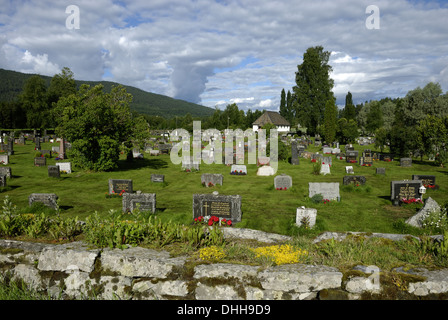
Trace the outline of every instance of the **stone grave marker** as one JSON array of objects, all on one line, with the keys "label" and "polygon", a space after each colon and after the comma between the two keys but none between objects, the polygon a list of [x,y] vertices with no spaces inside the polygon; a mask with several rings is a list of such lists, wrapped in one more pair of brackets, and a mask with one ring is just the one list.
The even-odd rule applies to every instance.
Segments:
[{"label": "stone grave marker", "polygon": [[201,175],[201,182],[203,186],[207,187],[211,187],[217,185],[223,185],[223,175],[221,174],[216,174],[206,173]]},{"label": "stone grave marker", "polygon": [[346,173],[349,174],[354,174],[354,171],[353,166],[347,166],[345,167],[346,169]]},{"label": "stone grave marker", "polygon": [[403,167],[412,167],[412,158],[400,158],[400,166]]},{"label": "stone grave marker", "polygon": [[56,210],[57,208],[57,203],[58,197],[56,194],[52,193],[32,193],[29,197],[29,207],[30,205],[31,207],[34,202],[40,202],[49,207]]},{"label": "stone grave marker", "polygon": [[274,186],[276,190],[286,190],[292,187],[292,180],[291,176],[283,174],[279,175],[277,175],[274,179]]},{"label": "stone grave marker", "polygon": [[55,164],[58,166],[59,166],[61,172],[63,172],[68,173],[66,174],[72,173],[71,164],[71,162],[59,162]]},{"label": "stone grave marker", "polygon": [[7,183],[7,178],[6,174],[1,174],[0,172],[0,187],[6,187]]},{"label": "stone grave marker", "polygon": [[152,182],[161,183],[159,182],[163,183],[164,181],[165,176],[162,174],[151,174],[151,182]]},{"label": "stone grave marker", "polygon": [[232,165],[231,168],[230,174],[235,175],[247,175],[247,170],[246,165]]},{"label": "stone grave marker", "polygon": [[275,174],[274,170],[275,169],[270,166],[266,165],[263,166],[258,168],[257,172],[257,176],[270,176]]},{"label": "stone grave marker", "polygon": [[329,164],[331,167],[332,163],[332,157],[330,156],[323,156],[321,160],[321,163],[324,164]]},{"label": "stone grave marker", "polygon": [[0,154],[0,166],[1,164],[5,165],[9,164],[9,156],[7,155],[2,154],[1,156]]},{"label": "stone grave marker", "polygon": [[296,224],[299,228],[303,225],[308,226],[306,227],[312,228],[315,226],[317,214],[317,210],[318,209],[301,207],[302,208],[297,208],[296,213]]},{"label": "stone grave marker", "polygon": [[356,163],[357,161],[358,155],[358,151],[353,150],[349,150],[347,151],[346,152],[346,162],[349,163]]},{"label": "stone grave marker", "polygon": [[7,178],[11,178],[12,176],[12,172],[11,167],[4,167],[0,166],[0,175],[6,175]]},{"label": "stone grave marker", "polygon": [[383,175],[385,175],[386,171],[386,168],[376,168],[376,174]]},{"label": "stone grave marker", "polygon": [[330,171],[330,165],[326,163],[325,164],[321,164],[320,173],[320,174],[325,175],[332,173]]},{"label": "stone grave marker", "polygon": [[138,193],[124,193],[122,197],[122,212],[134,212],[138,207],[140,211],[149,211],[154,214],[156,210],[156,193],[142,193],[136,192]]},{"label": "stone grave marker", "polygon": [[423,185],[426,187],[427,186],[435,186],[436,184],[436,176],[434,175],[412,175],[412,180],[421,180]]},{"label": "stone grave marker", "polygon": [[358,176],[352,175],[354,176],[344,176],[343,179],[343,185],[347,185],[351,184],[358,185],[363,185],[366,183],[366,179],[365,176]]},{"label": "stone grave marker", "polygon": [[151,156],[157,156],[161,153],[160,152],[159,150],[153,150],[153,149],[149,151]]},{"label": "stone grave marker", "polygon": [[124,193],[133,193],[133,184],[131,179],[109,179],[109,194],[115,193],[116,194],[122,193],[124,190]]},{"label": "stone grave marker", "polygon": [[309,182],[309,196],[310,198],[317,194],[321,194],[322,195],[324,199],[333,200],[340,200],[339,185],[339,183],[316,182]]},{"label": "stone grave marker", "polygon": [[35,140],[35,150],[41,150],[41,144],[40,137],[36,137]]},{"label": "stone grave marker", "polygon": [[10,137],[8,140],[7,145],[7,154],[10,155],[14,155],[14,142],[13,138]]},{"label": "stone grave marker", "polygon": [[257,165],[260,166],[266,165],[270,165],[270,157],[258,157],[257,160]]},{"label": "stone grave marker", "polygon": [[51,177],[56,178],[60,178],[60,167],[56,165],[50,165],[46,168],[48,168],[48,176]]},{"label": "stone grave marker", "polygon": [[399,205],[401,200],[421,199],[422,195],[420,194],[419,189],[422,185],[422,180],[404,180],[402,181],[391,181],[391,199],[394,205]]},{"label": "stone grave marker", "polygon": [[38,157],[34,158],[34,166],[43,167],[41,166],[46,166],[46,158],[44,157]]},{"label": "stone grave marker", "polygon": [[242,217],[241,202],[241,195],[230,195],[208,194],[193,194],[193,219],[202,216],[202,217],[209,216],[215,216],[219,218],[224,218],[228,220],[230,219],[233,223],[240,222]]}]

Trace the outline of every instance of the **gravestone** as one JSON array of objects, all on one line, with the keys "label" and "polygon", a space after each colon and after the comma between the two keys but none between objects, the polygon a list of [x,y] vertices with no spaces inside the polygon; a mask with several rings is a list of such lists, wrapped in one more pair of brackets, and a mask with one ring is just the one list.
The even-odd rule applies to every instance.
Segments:
[{"label": "gravestone", "polygon": [[436,184],[436,176],[434,175],[412,175],[412,180],[421,180],[423,185],[426,186],[435,186]]},{"label": "gravestone", "polygon": [[114,194],[125,193],[133,193],[133,184],[131,179],[109,179],[109,194],[116,193]]},{"label": "gravestone", "polygon": [[403,167],[412,167],[412,159],[410,158],[400,158],[400,166]]},{"label": "gravestone", "polygon": [[230,174],[235,175],[247,175],[247,170],[246,165],[232,165],[231,168]]},{"label": "gravestone", "polygon": [[165,176],[162,174],[151,174],[151,182],[158,182],[156,183],[162,182],[163,184]]},{"label": "gravestone", "polygon": [[52,146],[52,150],[50,151],[54,152],[59,153],[60,147],[58,146]]},{"label": "gravestone", "polygon": [[421,199],[422,195],[420,194],[419,189],[422,185],[422,180],[404,180],[402,181],[391,181],[391,199],[394,205],[399,205],[401,200]]},{"label": "gravestone", "polygon": [[29,207],[30,205],[31,207],[34,202],[40,202],[49,207],[56,210],[58,206],[57,203],[58,197],[56,194],[52,193],[32,193],[29,197]]},{"label": "gravestone", "polygon": [[333,149],[330,147],[323,147],[322,151],[323,153],[324,154],[331,154]]},{"label": "gravestone", "polygon": [[67,158],[66,155],[66,151],[65,140],[66,139],[62,138],[60,140],[59,153],[58,151],[59,155],[60,160],[61,159],[65,159]]},{"label": "gravestone", "polygon": [[323,156],[321,160],[321,163],[324,164],[329,164],[331,167],[332,163],[332,157],[329,157]]},{"label": "gravestone", "polygon": [[385,175],[386,171],[386,169],[384,168],[376,168],[376,174],[383,175]]},{"label": "gravestone", "polygon": [[6,174],[0,174],[0,187],[6,187],[7,183],[7,181],[6,183],[7,178]]},{"label": "gravestone", "polygon": [[357,161],[358,155],[358,151],[351,150],[347,150],[346,153],[346,162],[349,163],[356,163]]},{"label": "gravestone", "polygon": [[321,174],[326,175],[331,173],[330,170],[330,165],[325,163],[326,164],[321,164],[320,173]]},{"label": "gravestone", "polygon": [[70,173],[72,173],[71,164],[71,162],[59,162],[55,164],[58,166],[59,166],[61,172]]},{"label": "gravestone", "polygon": [[270,166],[265,165],[263,166],[258,168],[257,172],[257,176],[270,176],[275,174],[274,168],[273,168]]},{"label": "gravestone", "polygon": [[11,167],[4,167],[0,166],[0,175],[6,175],[7,178],[11,178],[12,176],[12,174]]},{"label": "gravestone", "polygon": [[34,166],[43,167],[41,166],[46,166],[46,158],[44,157],[38,157],[34,158]]},{"label": "gravestone", "polygon": [[221,174],[214,174],[206,173],[201,175],[201,182],[205,187],[209,187],[217,185],[223,185],[223,175]]},{"label": "gravestone", "polygon": [[41,144],[40,137],[35,137],[35,150],[41,150]]},{"label": "gravestone", "polygon": [[340,200],[339,185],[339,183],[335,183],[315,182],[309,182],[309,196],[310,198],[317,194],[321,194],[322,195],[324,199],[335,200]]},{"label": "gravestone", "polygon": [[14,155],[14,142],[13,138],[10,137],[8,140],[7,145],[7,154],[10,155]]},{"label": "gravestone", "polygon": [[372,151],[369,149],[365,149],[363,153],[363,164],[361,165],[365,165],[369,166],[373,165],[373,158]]},{"label": "gravestone", "polygon": [[60,178],[60,170],[59,166],[55,165],[50,165],[46,168],[48,168],[48,176],[51,177],[56,178]]},{"label": "gravestone", "polygon": [[301,207],[302,208],[297,208],[296,213],[296,226],[301,227],[305,222],[307,227],[312,228],[315,226],[317,214],[317,209],[313,208],[309,208]]},{"label": "gravestone", "polygon": [[5,165],[9,164],[9,156],[7,155],[2,154],[1,156],[0,154],[0,166],[1,164]]},{"label": "gravestone", "polygon": [[365,176],[356,176],[352,175],[354,176],[344,176],[343,179],[343,185],[348,185],[353,183],[355,185],[363,185],[366,183],[366,179]]},{"label": "gravestone", "polygon": [[292,180],[291,176],[283,174],[279,175],[277,175],[274,179],[274,186],[276,190],[283,190],[288,189],[292,187]]},{"label": "gravestone", "polygon": [[208,194],[193,194],[193,219],[198,217],[213,216],[220,218],[230,219],[233,223],[241,221],[242,214],[241,207],[241,195],[230,195]]},{"label": "gravestone", "polygon": [[160,151],[158,150],[150,150],[150,155],[153,156],[158,156],[160,153]]},{"label": "gravestone", "polygon": [[172,146],[171,144],[159,144],[158,146],[158,150],[159,149],[161,154],[169,154],[170,150],[171,150]]},{"label": "gravestone", "polygon": [[270,165],[270,157],[258,157],[257,160],[257,165],[260,166],[266,165]]},{"label": "gravestone", "polygon": [[149,211],[154,214],[156,210],[156,193],[136,193],[124,193],[122,197],[122,212],[134,212],[138,207],[140,211]]},{"label": "gravestone", "polygon": [[349,174],[354,174],[354,171],[353,166],[347,166],[345,167],[346,169],[346,173]]}]

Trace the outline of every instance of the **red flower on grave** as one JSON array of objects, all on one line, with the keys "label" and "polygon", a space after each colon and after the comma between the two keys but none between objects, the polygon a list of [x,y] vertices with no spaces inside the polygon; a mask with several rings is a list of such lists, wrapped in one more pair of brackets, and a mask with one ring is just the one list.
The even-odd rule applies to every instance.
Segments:
[{"label": "red flower on grave", "polygon": [[227,220],[227,224],[228,226],[232,225],[232,221],[231,220]]},{"label": "red flower on grave", "polygon": [[214,222],[212,219],[209,219],[208,224],[210,226],[212,226]]}]

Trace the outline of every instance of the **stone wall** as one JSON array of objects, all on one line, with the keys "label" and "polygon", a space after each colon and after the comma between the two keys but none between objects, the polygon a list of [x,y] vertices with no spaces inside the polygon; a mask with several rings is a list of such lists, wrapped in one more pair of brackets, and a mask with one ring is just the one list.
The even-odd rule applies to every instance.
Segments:
[{"label": "stone wall", "polygon": [[[262,268],[255,266],[221,263],[192,265],[187,256],[171,257],[168,252],[136,247],[125,249],[91,249],[83,241],[60,245],[33,243],[9,240],[0,240],[0,270],[3,275],[17,280],[21,279],[32,288],[58,298],[79,299],[94,297],[98,299],[151,299],[214,300],[249,300],[330,299],[334,298],[359,299],[364,292],[378,293],[375,275],[364,266],[355,267],[356,272],[348,276],[336,268],[320,265],[293,264]],[[408,284],[407,294],[419,297],[435,294],[443,294],[448,292],[448,270],[433,271],[423,270],[398,270],[421,276],[419,280]],[[280,236],[267,235],[266,241],[285,240]],[[248,233],[253,236],[255,230]]]}]

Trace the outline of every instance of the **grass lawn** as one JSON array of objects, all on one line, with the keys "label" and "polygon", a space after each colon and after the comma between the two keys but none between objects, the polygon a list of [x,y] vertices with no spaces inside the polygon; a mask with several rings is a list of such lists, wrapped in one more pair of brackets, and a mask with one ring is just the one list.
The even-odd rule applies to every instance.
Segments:
[{"label": "grass lawn", "polygon": [[[366,177],[366,185],[361,187],[347,187],[342,185],[346,162],[332,157],[331,175],[319,176],[313,174],[313,163],[308,159],[300,158],[300,165],[294,166],[286,162],[279,162],[278,174],[286,174],[292,177],[294,187],[285,191],[274,190],[274,176],[262,177],[256,175],[257,165],[247,164],[248,176],[238,176],[230,175],[230,167],[223,165],[201,163],[200,172],[181,172],[181,165],[172,165],[169,155],[151,156],[145,153],[145,159],[127,162],[124,155],[120,156],[119,169],[112,172],[87,172],[73,166],[71,174],[61,174],[61,178],[49,178],[46,167],[33,167],[34,142],[27,141],[26,145],[15,145],[13,154],[9,159],[13,177],[7,180],[7,188],[0,193],[0,202],[7,195],[19,208],[28,207],[28,196],[32,193],[56,193],[59,197],[62,217],[78,217],[81,221],[96,211],[104,215],[111,209],[121,210],[121,198],[105,198],[108,191],[108,179],[132,179],[134,191],[140,190],[145,193],[156,193],[157,203],[157,213],[160,218],[187,224],[192,222],[192,208],[193,194],[218,192],[225,195],[242,195],[242,221],[235,226],[291,235],[295,220],[296,208],[301,206],[318,208],[316,232],[329,231],[351,231],[397,233],[410,231],[400,229],[394,222],[406,219],[416,212],[416,206],[393,206],[390,200],[390,182],[394,180],[411,180],[413,174],[428,174],[435,175],[439,190],[428,190],[424,198],[431,197],[440,204],[448,202],[448,169],[434,166],[431,162],[414,160],[411,168],[400,167],[398,159],[391,162],[376,161],[372,167],[362,167],[357,164],[353,164],[355,175],[362,175]],[[341,201],[337,202],[313,204],[308,197],[308,182],[340,182]],[[206,188],[201,185],[201,173],[214,173],[223,174],[224,178],[223,186]],[[152,173],[165,174],[165,183],[151,183],[150,178]],[[375,167],[386,167],[386,175],[375,175]],[[51,146],[60,144],[42,143],[42,150],[51,150]],[[365,148],[374,150],[374,146],[354,146],[360,151]],[[55,164],[55,158],[47,159],[47,165]],[[319,151],[318,147],[310,146],[307,151]]]}]

